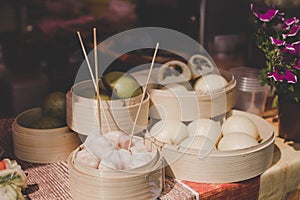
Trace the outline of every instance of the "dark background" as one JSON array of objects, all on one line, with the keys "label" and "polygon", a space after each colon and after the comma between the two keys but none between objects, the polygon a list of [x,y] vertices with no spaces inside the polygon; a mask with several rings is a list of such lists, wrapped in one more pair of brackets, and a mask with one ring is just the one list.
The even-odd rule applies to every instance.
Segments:
[{"label": "dark background", "polygon": [[[260,51],[256,48],[254,38],[253,17],[249,9],[249,0],[206,0],[205,10],[200,8],[204,1],[196,0],[69,0],[1,0],[0,5],[0,117],[14,116],[28,108],[39,106],[46,94],[52,91],[60,91],[67,92],[72,86],[78,69],[84,59],[76,33],[79,29],[83,37],[88,51],[92,49],[92,27],[97,27],[98,37],[99,42],[115,34],[132,28],[152,26],[170,28],[181,32],[200,42],[200,31],[204,32],[204,41],[203,45],[213,58],[219,68],[229,69],[238,66],[246,66],[260,68],[264,66],[264,59]],[[108,69],[112,70],[116,69],[125,71],[137,64],[149,61],[142,58],[142,54],[148,54],[153,51],[145,50],[140,50],[115,60]],[[280,7],[297,16],[299,7],[297,2],[294,6],[284,2]],[[205,22],[203,26],[200,22],[200,18],[204,15]],[[168,53],[160,52],[162,57]],[[168,55],[169,58],[177,55]]]}]

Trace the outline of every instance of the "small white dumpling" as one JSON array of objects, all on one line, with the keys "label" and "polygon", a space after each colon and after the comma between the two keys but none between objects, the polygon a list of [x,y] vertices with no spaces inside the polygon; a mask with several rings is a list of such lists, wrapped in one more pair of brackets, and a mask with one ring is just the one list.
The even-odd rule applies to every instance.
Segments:
[{"label": "small white dumpling", "polygon": [[194,90],[197,91],[205,93],[213,92],[214,91],[219,90],[225,87],[228,83],[225,78],[217,74],[207,74],[197,79],[194,84]]},{"label": "small white dumpling", "polygon": [[130,168],[133,169],[140,167],[146,164],[151,161],[151,160],[154,156],[153,154],[156,152],[151,153],[149,152],[147,153],[134,153],[132,154],[132,158],[133,158],[131,163],[130,164]]},{"label": "small white dumpling", "polygon": [[119,149],[121,150],[114,150],[112,151],[103,158],[100,163],[99,168],[100,169],[105,171],[109,170],[125,170],[130,169],[130,164],[132,161],[132,154],[128,151],[124,149]]},{"label": "small white dumpling", "polygon": [[132,142],[133,146],[132,144],[132,147],[130,147],[130,151],[133,153],[145,153],[149,152],[147,150],[147,148],[144,143],[144,139],[143,138],[139,138],[133,137]]},{"label": "small white dumpling", "polygon": [[97,157],[93,155],[89,152],[88,153],[87,149],[83,149],[77,153],[76,158],[77,161],[86,166],[89,167],[97,169],[100,162],[100,161]]},{"label": "small white dumpling", "polygon": [[153,126],[150,130],[150,135],[154,137],[158,140],[162,142],[170,144],[177,145],[180,143],[189,136],[188,130],[185,124],[179,121],[166,121],[162,120],[153,125]]},{"label": "small white dumpling", "polygon": [[173,94],[178,94],[178,95],[186,93],[188,90],[186,86],[182,84],[178,84],[174,83],[173,84],[169,84],[163,87],[162,90],[168,91],[169,92]]},{"label": "small white dumpling", "polygon": [[103,171],[110,170],[117,170],[121,169],[122,163],[119,152],[115,149],[107,154],[106,155],[101,161],[99,167],[100,170],[105,170]]},{"label": "small white dumpling", "polygon": [[121,149],[121,148],[126,149],[128,148],[130,137],[128,135],[121,131],[112,131],[104,135],[105,137],[114,143],[116,148]]},{"label": "small white dumpling", "polygon": [[155,138],[161,142],[167,143],[170,144],[171,142],[171,138],[172,138],[170,134],[168,134],[168,132],[166,130],[165,125],[166,127],[166,122],[163,120],[161,120],[159,121],[152,126],[149,132],[150,135]]},{"label": "small white dumpling", "polygon": [[[189,132],[187,127],[184,123],[180,122],[177,126],[177,124],[174,124],[174,126],[172,129],[173,133],[175,133],[175,137],[174,135],[172,139],[172,143],[173,145],[177,145],[179,144],[184,140],[189,137]],[[173,126],[173,125],[169,125],[172,126]]]},{"label": "small white dumpling", "polygon": [[132,153],[127,150],[123,149],[119,149],[118,152],[120,156],[122,164],[121,166],[121,170],[126,170],[131,169],[131,165],[129,164],[131,164],[133,160],[133,156]]},{"label": "small white dumpling", "polygon": [[189,68],[184,62],[177,60],[171,60],[166,63],[162,64],[157,73],[157,80],[159,84],[164,85],[174,83],[186,82],[190,81],[192,76],[191,72]]},{"label": "small white dumpling", "polygon": [[199,150],[199,157],[202,158],[206,157],[212,150],[216,149],[215,146],[214,142],[213,142],[208,138],[204,136],[196,136],[194,137],[189,137],[182,142],[179,146],[185,148],[194,149]]},{"label": "small white dumpling", "polygon": [[252,137],[246,134],[240,132],[236,132],[234,133],[228,134],[222,137],[218,144],[218,150],[223,151],[233,150],[242,149],[254,146],[258,144],[257,140],[256,140]]},{"label": "small white dumpling", "polygon": [[210,147],[214,147],[215,145],[210,139],[204,136],[196,136],[194,137],[189,137],[182,142],[179,146],[186,148],[199,149]]},{"label": "small white dumpling", "polygon": [[210,119],[206,119],[202,118],[204,119],[199,119],[192,122],[187,126],[189,131],[189,137],[194,136],[204,136],[209,138],[210,140],[215,141],[218,139],[221,134],[221,127],[220,123],[217,122]]},{"label": "small white dumpling", "polygon": [[206,56],[199,54],[195,54],[189,59],[188,66],[190,67],[192,74],[192,76],[194,79],[205,75],[214,71],[215,67],[215,66]]},{"label": "small white dumpling", "polygon": [[241,132],[245,134],[247,134],[255,139],[258,139],[259,137],[258,131],[256,126],[252,120],[244,116],[238,115],[235,115],[231,116],[227,119],[225,121],[222,127],[222,132],[224,136],[230,134],[234,132]]},{"label": "small white dumpling", "polygon": [[105,137],[101,135],[99,135],[92,134],[88,136],[84,144],[85,148],[86,148],[93,154],[98,158],[101,159],[107,154],[116,148],[114,143]]}]

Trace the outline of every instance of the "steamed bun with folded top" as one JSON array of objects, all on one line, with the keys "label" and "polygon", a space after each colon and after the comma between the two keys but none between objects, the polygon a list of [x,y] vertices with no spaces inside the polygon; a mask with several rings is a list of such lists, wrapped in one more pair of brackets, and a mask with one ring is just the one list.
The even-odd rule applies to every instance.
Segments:
[{"label": "steamed bun with folded top", "polygon": [[215,144],[208,138],[202,135],[195,135],[197,136],[189,137],[186,139],[181,143],[178,145],[181,147],[195,149],[211,149],[215,148]]},{"label": "steamed bun with folded top", "polygon": [[96,157],[96,156],[91,153],[85,148],[86,149],[83,149],[77,153],[76,158],[78,162],[88,167],[94,168],[97,169],[99,165],[100,161],[101,160]]},{"label": "steamed bun with folded top", "polygon": [[127,149],[129,144],[130,136],[124,133],[125,132],[117,131],[112,131],[108,133],[103,136],[105,137],[109,140],[114,144],[116,148],[120,149],[122,148]]},{"label": "steamed bun with folded top", "polygon": [[207,74],[197,79],[194,84],[194,90],[197,91],[204,93],[208,93],[223,89],[225,88],[225,87],[228,83],[225,78],[217,74]]},{"label": "steamed bun with folded top", "polygon": [[157,79],[159,84],[164,85],[170,84],[187,82],[191,80],[192,76],[191,72],[189,68],[186,64],[181,61],[177,60],[171,60],[171,61],[164,63],[159,69],[157,75]]},{"label": "steamed bun with folded top", "polygon": [[252,120],[247,117],[239,115],[234,115],[227,118],[222,126],[222,132],[223,136],[225,136],[234,132],[238,132],[246,134],[254,138],[254,139],[258,139],[259,138],[259,134],[256,126]]},{"label": "steamed bun with folded top", "polygon": [[84,144],[84,148],[77,153],[76,157],[77,161],[88,167],[99,169],[103,171],[127,170],[135,168],[143,165],[150,161],[154,156],[153,152],[148,152],[146,147],[144,143],[144,139],[142,138],[133,137],[132,140],[131,146],[128,151],[128,147],[130,139],[128,135],[120,131],[113,131],[104,135],[94,134],[90,134],[87,138]]},{"label": "steamed bun with folded top", "polygon": [[152,136],[161,142],[169,144],[177,145],[183,141],[183,140],[189,136],[188,130],[187,126],[183,123],[179,121],[171,120],[170,121],[160,120],[160,121],[154,124],[150,130],[150,135]]},{"label": "steamed bun with folded top", "polygon": [[222,137],[218,144],[218,150],[222,151],[235,150],[247,148],[254,146],[258,144],[257,140],[256,140],[252,137],[246,134],[238,132],[233,132],[233,133],[226,135]]},{"label": "steamed bun with folded top", "polygon": [[85,148],[87,148],[89,152],[96,156],[97,158],[101,159],[107,154],[116,148],[115,144],[110,140],[104,136],[100,135],[92,134],[90,134],[84,143]]},{"label": "steamed bun with folded top", "polygon": [[188,124],[189,136],[189,137],[194,136],[203,136],[207,137],[212,141],[216,141],[219,137],[221,134],[221,127],[220,123],[210,119],[200,118]]},{"label": "steamed bun with folded top", "polygon": [[142,166],[150,161],[154,156],[155,152],[151,153],[147,152],[149,153],[132,153],[132,162],[130,164],[130,168],[135,169],[133,168],[137,168],[141,166]]},{"label": "steamed bun with folded top", "polygon": [[130,165],[133,159],[132,156],[132,154],[128,151],[124,149],[120,149],[118,150],[113,150],[102,159],[99,166],[99,169],[104,171],[119,170],[126,170],[130,169]]}]

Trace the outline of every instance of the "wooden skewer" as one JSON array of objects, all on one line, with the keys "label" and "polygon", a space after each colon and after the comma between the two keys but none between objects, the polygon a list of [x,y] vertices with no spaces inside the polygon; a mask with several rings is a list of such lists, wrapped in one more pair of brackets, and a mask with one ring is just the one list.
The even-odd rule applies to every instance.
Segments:
[{"label": "wooden skewer", "polygon": [[[97,100],[98,116],[100,130],[102,128],[101,111],[102,108],[103,110],[102,102],[101,104],[101,99],[99,87],[98,67],[98,63],[97,48],[97,35],[96,28],[93,28],[94,42],[94,52],[95,68],[95,72],[97,83],[96,81],[97,90],[96,92],[97,96]],[[103,112],[103,114],[105,121],[107,125],[108,131],[111,132],[111,130],[105,112]]]},{"label": "wooden skewer", "polygon": [[144,85],[141,101],[138,108],[137,114],[136,114],[134,122],[132,131],[130,137],[129,143],[128,146],[128,150],[129,150],[132,143],[132,140],[136,126],[137,120],[138,119],[141,108],[141,106],[145,97],[146,93],[147,86],[149,82],[153,67],[157,52],[158,51],[159,43],[157,43],[156,46],[152,59],[151,65],[150,68],[146,82],[145,87]]},{"label": "wooden skewer", "polygon": [[[81,46],[82,50],[84,54],[85,60],[86,60],[90,75],[95,89],[95,91],[97,95],[98,96],[99,96],[99,100],[100,100],[100,95],[98,95],[98,91],[97,93],[98,89],[96,88],[98,88],[94,77],[90,63],[85,49],[81,36],[79,31],[77,31],[77,33]],[[104,113],[104,117],[106,121],[108,128],[109,132],[110,131],[109,124],[105,114]],[[101,107],[101,102],[100,105]],[[96,61],[95,62],[96,64]]]},{"label": "wooden skewer", "polygon": [[92,79],[93,84],[95,89],[95,91],[97,91],[97,87],[93,73],[91,67],[86,51],[84,45],[79,31],[77,31],[77,33],[81,46],[82,50],[84,54],[85,59],[87,63],[88,68],[90,73],[90,75]]},{"label": "wooden skewer", "polygon": [[101,121],[101,117],[100,100],[99,84],[98,69],[98,65],[97,48],[97,43],[96,28],[93,28],[94,44],[94,55],[95,69],[96,85],[96,89],[97,87],[96,92],[97,105],[98,115],[98,121],[100,129],[101,131],[102,125]]}]

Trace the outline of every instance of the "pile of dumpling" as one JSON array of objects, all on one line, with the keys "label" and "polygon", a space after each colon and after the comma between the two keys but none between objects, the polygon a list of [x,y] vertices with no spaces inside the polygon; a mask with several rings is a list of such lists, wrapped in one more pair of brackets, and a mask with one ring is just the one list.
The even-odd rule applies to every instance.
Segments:
[{"label": "pile of dumpling", "polygon": [[244,116],[238,115],[233,115],[228,118],[225,121],[222,125],[218,122],[210,119],[199,119],[186,124],[182,122],[173,120],[161,120],[154,124],[150,129],[149,134],[157,140],[165,144],[169,144],[181,147],[196,149],[207,148],[208,144],[216,150],[223,151],[242,149],[254,146],[258,144],[261,139],[257,128],[254,122],[249,118]]},{"label": "pile of dumpling", "polygon": [[172,91],[178,92],[179,91],[183,92],[190,91],[196,91],[204,93],[207,93],[224,88],[228,83],[226,79],[219,75],[218,76],[216,68],[213,64],[208,58],[204,56],[199,54],[194,54],[189,60],[187,64],[179,60],[172,60],[163,64],[159,69],[157,76],[157,80],[160,85],[163,85],[162,89],[168,89]]},{"label": "pile of dumpling", "polygon": [[233,150],[242,149],[254,146],[261,142],[261,138],[258,131],[256,124],[249,118],[244,116],[236,115],[232,115],[234,116],[229,117],[224,123],[222,127],[222,136],[217,146],[219,151]]},{"label": "pile of dumpling", "polygon": [[149,152],[146,147],[144,143],[144,139],[140,137],[133,137],[131,145],[129,149],[128,148],[130,136],[120,131],[112,131],[108,133],[103,135],[99,135],[93,134],[89,135],[83,145],[85,147],[76,154],[76,160],[80,163],[88,167],[105,171],[126,170],[134,169],[142,166],[146,164],[152,160],[157,152]]}]

